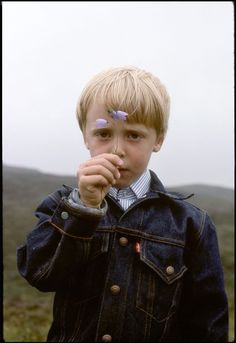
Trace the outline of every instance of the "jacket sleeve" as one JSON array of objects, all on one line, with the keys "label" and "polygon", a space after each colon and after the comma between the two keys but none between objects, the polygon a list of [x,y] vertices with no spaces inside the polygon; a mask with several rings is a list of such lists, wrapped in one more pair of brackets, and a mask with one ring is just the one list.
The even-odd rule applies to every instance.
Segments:
[{"label": "jacket sleeve", "polygon": [[204,212],[201,226],[197,237],[189,249],[186,260],[187,261],[188,271],[185,276],[184,286],[179,316],[179,326],[181,329],[181,341],[216,342],[228,342],[228,303],[224,285],[224,279],[223,270],[220,258],[216,229],[209,216]]},{"label": "jacket sleeve", "polygon": [[31,285],[42,291],[55,291],[61,288],[69,280],[68,276],[76,270],[77,273],[85,264],[89,257],[90,245],[95,230],[101,218],[106,211],[106,203],[103,204],[103,210],[92,211],[82,206],[73,207],[69,201],[68,202],[70,191],[63,189],[48,196],[38,207],[34,213],[39,220],[35,227],[28,235],[25,242],[17,248],[17,266],[20,273]]}]

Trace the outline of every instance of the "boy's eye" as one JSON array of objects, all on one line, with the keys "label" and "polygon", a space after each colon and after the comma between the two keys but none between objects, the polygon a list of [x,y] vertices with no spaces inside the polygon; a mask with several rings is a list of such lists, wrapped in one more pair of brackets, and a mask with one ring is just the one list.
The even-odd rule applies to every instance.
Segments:
[{"label": "boy's eye", "polygon": [[128,139],[135,141],[137,141],[141,139],[142,138],[140,134],[136,133],[129,133],[128,135]]},{"label": "boy's eye", "polygon": [[96,136],[102,139],[107,139],[111,137],[111,133],[107,131],[98,131],[97,133],[96,131]]},{"label": "boy's eye", "polygon": [[109,136],[109,134],[107,133],[102,132],[101,134],[100,132],[100,136],[103,138],[105,138]]}]

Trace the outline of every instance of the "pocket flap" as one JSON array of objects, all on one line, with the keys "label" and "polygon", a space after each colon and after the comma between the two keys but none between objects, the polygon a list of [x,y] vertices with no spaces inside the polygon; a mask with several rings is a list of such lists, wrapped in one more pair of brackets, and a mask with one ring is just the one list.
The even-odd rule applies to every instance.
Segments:
[{"label": "pocket flap", "polygon": [[140,259],[162,278],[162,280],[169,284],[173,283],[177,279],[181,277],[185,272],[187,268],[184,263],[183,255],[184,251],[184,247],[178,246],[170,243],[162,242],[157,242],[145,240],[141,240]]}]

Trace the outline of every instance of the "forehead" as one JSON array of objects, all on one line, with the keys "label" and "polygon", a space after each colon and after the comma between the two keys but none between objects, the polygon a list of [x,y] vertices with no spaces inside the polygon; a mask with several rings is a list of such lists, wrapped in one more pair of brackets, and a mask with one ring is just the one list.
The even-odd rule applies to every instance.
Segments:
[{"label": "forehead", "polygon": [[[113,119],[111,115],[108,111],[108,109],[104,104],[98,103],[93,103],[89,108],[88,112],[87,113],[87,124],[86,122],[87,129],[93,129],[97,127],[96,122],[97,119],[103,119],[107,120],[108,124],[108,127],[121,127],[125,129],[141,130],[147,132],[151,129],[145,125],[145,124],[137,122],[134,120],[131,121],[127,120],[124,121],[122,120]],[[120,110],[121,109],[116,109],[116,111]],[[128,116],[129,118],[129,113]]]},{"label": "forehead", "polygon": [[107,106],[103,104],[99,103],[93,103],[89,108],[87,114],[87,119],[86,117],[87,122],[93,121],[100,118],[100,119],[104,119],[109,120],[114,119],[119,122],[120,121],[127,121],[127,119],[129,116],[129,114],[123,110],[115,108],[110,108]]},{"label": "forehead", "polygon": [[108,110],[104,104],[97,102],[93,102],[89,107],[87,113],[87,120],[96,118],[100,116],[109,115]]},{"label": "forehead", "polygon": [[[120,113],[115,113],[116,121],[119,119],[118,122],[123,120],[121,119],[125,117],[124,121],[127,123],[143,123],[145,126],[145,123],[137,118],[137,116],[131,113],[131,114],[123,108],[109,107],[109,105],[106,105],[100,102],[93,102],[89,107],[87,112],[86,119],[87,123],[88,123],[95,120],[100,118],[102,119],[111,120],[113,116],[115,115],[110,112],[122,112]],[[127,113],[127,117],[123,115]]]}]

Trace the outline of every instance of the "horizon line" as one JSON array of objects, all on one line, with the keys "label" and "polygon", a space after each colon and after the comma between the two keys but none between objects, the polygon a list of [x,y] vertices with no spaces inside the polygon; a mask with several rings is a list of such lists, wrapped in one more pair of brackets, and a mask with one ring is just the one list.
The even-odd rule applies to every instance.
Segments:
[{"label": "horizon line", "polygon": [[[14,165],[3,163],[2,164],[3,168],[6,167],[18,169],[25,169],[31,171],[37,172],[41,174],[50,175],[54,175],[60,177],[75,177],[76,179],[76,175],[64,173],[59,173],[44,171],[38,168],[30,167],[19,165]],[[203,186],[216,187],[228,189],[234,191],[234,186],[228,186],[220,184],[213,184],[205,182],[191,182],[189,183],[182,183],[165,185],[165,188],[183,187],[192,186]]]}]

